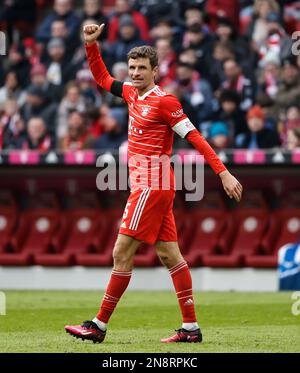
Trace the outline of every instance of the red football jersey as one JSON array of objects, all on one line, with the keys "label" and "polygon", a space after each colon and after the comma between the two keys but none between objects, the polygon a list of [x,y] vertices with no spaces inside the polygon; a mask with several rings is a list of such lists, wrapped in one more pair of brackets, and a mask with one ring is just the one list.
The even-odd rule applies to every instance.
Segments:
[{"label": "red football jersey", "polygon": [[195,128],[184,113],[181,105],[176,97],[164,91],[157,85],[142,96],[138,96],[137,89],[130,83],[123,83],[123,98],[127,102],[129,112],[128,135],[128,153],[131,189],[150,187],[154,189],[174,189],[174,176],[172,167],[170,165],[170,157],[172,150],[174,131],[182,137]]},{"label": "red football jersey", "polygon": [[186,137],[189,142],[203,155],[214,171],[218,174],[226,169],[214,151],[199,132],[195,128],[184,113],[181,104],[175,96],[169,94],[156,85],[142,96],[139,98],[137,89],[132,86],[132,83],[126,83],[121,84],[121,91],[116,93],[116,89],[112,90],[115,79],[109,74],[100,54],[96,43],[86,45],[86,49],[89,65],[95,80],[102,88],[124,98],[128,105],[129,111],[128,140],[128,149],[131,189],[142,189],[150,187],[153,189],[174,189],[174,179],[173,170],[170,165],[170,157],[172,150],[173,137],[175,132],[183,138]]}]

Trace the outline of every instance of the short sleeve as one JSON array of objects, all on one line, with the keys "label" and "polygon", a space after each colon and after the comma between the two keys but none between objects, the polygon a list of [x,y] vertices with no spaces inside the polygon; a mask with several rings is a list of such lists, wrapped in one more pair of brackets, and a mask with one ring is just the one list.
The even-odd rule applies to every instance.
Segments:
[{"label": "short sleeve", "polygon": [[129,100],[130,92],[132,91],[133,87],[131,82],[124,82],[123,85],[123,89],[122,94],[123,98],[127,103]]},{"label": "short sleeve", "polygon": [[174,96],[170,95],[165,96],[161,97],[160,106],[160,113],[164,122],[170,126],[179,136],[183,138],[191,131],[195,128],[188,118],[184,112],[181,104],[178,99]]}]

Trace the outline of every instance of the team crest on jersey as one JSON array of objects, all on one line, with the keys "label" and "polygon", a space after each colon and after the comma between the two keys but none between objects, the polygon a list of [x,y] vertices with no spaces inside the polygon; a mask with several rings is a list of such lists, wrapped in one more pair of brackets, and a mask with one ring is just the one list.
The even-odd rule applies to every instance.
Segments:
[{"label": "team crest on jersey", "polygon": [[142,111],[141,115],[143,116],[147,116],[149,114],[151,107],[147,105],[146,106],[142,106]]}]

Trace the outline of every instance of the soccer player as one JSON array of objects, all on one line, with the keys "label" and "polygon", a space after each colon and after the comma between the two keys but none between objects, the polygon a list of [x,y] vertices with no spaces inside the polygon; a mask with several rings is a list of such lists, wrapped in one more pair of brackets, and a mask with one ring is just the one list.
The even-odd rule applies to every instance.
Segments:
[{"label": "soccer player", "polygon": [[[181,311],[183,323],[175,335],[160,341],[164,343],[175,342],[202,342],[202,334],[196,319],[190,270],[178,247],[176,227],[172,210],[175,192],[173,171],[169,158],[171,154],[174,132],[186,139],[203,155],[214,171],[220,178],[226,193],[237,201],[241,199],[242,187],[236,178],[229,173],[214,151],[185,115],[177,98],[165,92],[154,82],[158,67],[156,50],[150,46],[135,47],[128,54],[128,70],[132,83],[118,81],[111,77],[100,55],[96,41],[103,31],[104,24],[100,25],[86,25],[83,31],[89,65],[95,80],[100,86],[113,94],[123,98],[127,102],[129,113],[128,136],[128,152],[131,192],[128,199],[117,239],[113,251],[113,270],[98,313],[92,321],[86,321],[81,325],[65,326],[66,331],[75,337],[101,343],[105,337],[108,322],[118,302],[128,286],[132,272],[134,255],[141,242],[154,244],[160,260],[168,269],[172,278]],[[168,189],[162,184],[169,182]]]}]

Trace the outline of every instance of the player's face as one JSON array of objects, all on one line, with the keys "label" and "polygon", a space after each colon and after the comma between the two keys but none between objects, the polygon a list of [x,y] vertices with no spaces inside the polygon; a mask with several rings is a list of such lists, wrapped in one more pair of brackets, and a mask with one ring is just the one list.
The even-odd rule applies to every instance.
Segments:
[{"label": "player's face", "polygon": [[150,62],[148,58],[139,58],[137,59],[129,59],[128,64],[128,68],[129,76],[131,79],[134,87],[135,87],[140,91],[148,90],[146,89],[154,83],[154,81],[155,75],[157,71],[157,67],[153,68],[151,67]]}]

